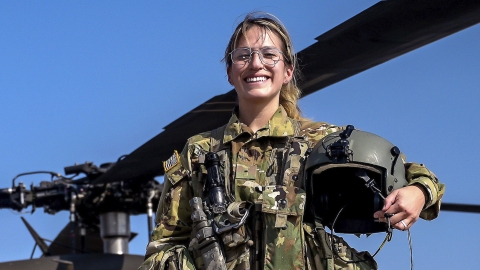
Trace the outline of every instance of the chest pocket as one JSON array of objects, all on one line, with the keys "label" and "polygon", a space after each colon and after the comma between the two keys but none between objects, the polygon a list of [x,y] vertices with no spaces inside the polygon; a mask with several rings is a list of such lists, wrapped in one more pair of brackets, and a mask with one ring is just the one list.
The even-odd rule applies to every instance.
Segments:
[{"label": "chest pocket", "polygon": [[305,206],[306,195],[304,190],[291,186],[282,186],[276,185],[274,186],[268,186],[263,190],[261,198],[261,211],[263,215],[263,238],[265,242],[265,257],[269,259],[265,261],[267,269],[283,269],[286,262],[293,269],[304,269],[304,239],[302,236],[302,224]]},{"label": "chest pocket", "polygon": [[[306,194],[304,190],[296,187],[278,186],[266,186],[262,193],[262,205],[261,212],[275,215],[275,221],[272,227],[286,229],[289,216],[296,217],[300,217],[304,214]],[[295,223],[291,225],[295,227]]]},{"label": "chest pocket", "polygon": [[282,173],[280,179],[280,184],[286,186],[293,186],[303,188],[303,174],[305,161],[311,150],[311,143],[307,141],[302,137],[292,137],[289,141],[287,146],[284,150],[283,156]]}]

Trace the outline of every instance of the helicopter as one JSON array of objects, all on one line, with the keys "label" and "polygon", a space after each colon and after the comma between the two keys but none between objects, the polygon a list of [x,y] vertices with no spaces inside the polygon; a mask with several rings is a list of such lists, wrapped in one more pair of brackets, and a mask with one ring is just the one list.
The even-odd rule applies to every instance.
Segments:
[{"label": "helicopter", "polygon": [[[234,98],[232,101],[232,90],[224,95],[217,96],[189,112],[185,117],[180,117],[178,121],[187,121],[182,123],[182,122],[173,121],[170,125],[166,126],[164,130],[160,135],[125,157],[117,161],[117,163],[107,171],[97,178],[91,181],[99,181],[98,185],[108,183],[113,179],[117,179],[112,182],[119,182],[119,177],[124,177],[125,181],[135,182],[144,179],[150,179],[154,176],[162,175],[160,164],[162,160],[166,159],[164,155],[168,158],[174,149],[181,149],[188,135],[182,132],[182,134],[170,133],[170,131],[180,131],[178,126],[188,125],[190,126],[199,120],[189,120],[188,118],[211,110],[215,110],[215,115],[220,122],[218,123],[211,123],[212,127],[208,125],[207,120],[211,120],[215,118],[207,116],[202,120],[202,126],[197,127],[207,130],[217,126],[225,121],[220,118],[219,110],[223,112],[224,116],[228,118],[233,106]],[[339,52],[336,56],[326,49],[325,50],[327,56],[336,57],[345,57],[344,61],[335,61],[331,60],[322,62],[320,66],[325,68],[325,71],[318,67],[310,69],[320,72],[316,75],[309,73],[309,63],[307,59],[300,63],[304,65],[303,72],[305,77],[305,81],[311,82],[310,88],[304,85],[303,89],[307,102],[315,102],[312,96],[316,96],[320,93],[313,93],[316,91],[326,87],[330,89],[335,86],[332,84],[390,59],[407,52],[409,48],[402,48],[405,50],[394,50],[402,42],[398,40],[394,42],[384,42],[392,46],[389,50],[382,52],[380,48],[373,45],[377,44],[382,45],[382,39],[377,30],[382,24],[377,21],[372,19],[375,24],[375,39],[370,39],[368,44],[364,47],[358,46],[354,46],[355,48],[359,47],[363,49],[370,48],[370,53],[378,53],[382,55],[389,55],[390,58],[386,57],[379,60],[371,55],[365,54],[363,59],[359,59],[347,42],[343,48],[344,51],[341,50],[344,39],[349,40],[349,34],[341,35],[342,31],[346,31],[351,27],[362,26],[361,22],[362,16],[357,16],[348,21],[333,30],[329,31],[317,38],[312,45],[328,43],[329,38],[334,38],[331,40],[340,42],[342,44],[333,44]],[[412,9],[421,9],[421,5],[417,1],[414,8],[408,5],[409,1],[384,1],[374,5],[371,10],[368,9],[360,14],[379,14],[391,19],[390,23],[394,22],[396,23],[401,22],[401,18],[404,18],[411,14]],[[320,102],[326,106],[330,103],[339,103],[346,106],[350,102],[352,98],[341,98],[336,89],[332,95],[332,97],[319,97]],[[470,17],[478,19],[479,15],[478,10],[478,4],[472,8],[468,8],[466,13],[470,14]],[[328,115],[322,112],[322,118],[324,117],[329,121],[334,121],[336,117],[342,118],[341,112],[336,114]],[[426,3],[436,3],[439,7],[448,6],[449,1],[444,2],[440,1],[423,1]],[[365,129],[375,127],[380,125],[378,123],[370,124],[358,124]],[[318,79],[322,75],[337,73],[337,74],[326,79]],[[360,30],[353,30],[353,37],[356,38],[358,33],[365,33]],[[307,56],[308,48],[304,50],[300,50],[299,54],[301,59],[302,52]],[[159,141],[164,143],[168,142],[168,148],[162,145],[154,142]],[[421,26],[416,25],[407,32],[412,32]],[[424,44],[410,44],[412,49]],[[450,33],[443,33],[447,35],[462,29],[452,29]],[[356,64],[361,63],[357,66],[342,66],[351,63]],[[408,146],[411,142],[407,140],[401,144]],[[386,10],[388,5],[392,5],[389,14]],[[427,156],[421,159],[428,163],[429,157]],[[313,84],[315,79],[324,84]],[[328,63],[338,64],[340,66],[328,66]],[[192,134],[199,133],[191,127]],[[441,27],[442,30],[447,23],[442,22]],[[310,111],[304,110],[306,114],[314,114]],[[147,243],[147,239],[143,239],[143,245]],[[343,51],[351,52],[352,54],[348,55]],[[458,141],[458,148],[463,147]],[[5,183],[5,188],[12,183]],[[435,38],[432,40],[426,40],[427,43],[435,40]],[[479,22],[474,20],[471,25]],[[448,182],[447,184],[447,194],[449,191]],[[400,13],[403,7],[405,13]],[[425,145],[417,142],[416,145]],[[322,51],[314,53],[319,55]],[[409,151],[406,150],[407,159]],[[428,225],[434,227],[435,223]],[[288,15],[283,16],[279,15],[285,21],[282,17],[287,17]],[[335,34],[340,36],[335,39]],[[442,16],[440,20],[446,20]],[[360,34],[360,45],[362,40]],[[374,61],[369,63],[369,59]],[[440,176],[440,180],[445,180]],[[368,107],[369,104],[363,104]],[[175,144],[172,142],[175,138]],[[286,23],[288,28],[288,22],[284,22]],[[224,36],[228,36],[227,32]],[[427,137],[432,135],[424,135]],[[137,148],[133,146],[131,149]],[[452,8],[447,11],[452,11]],[[111,159],[111,156],[106,157]],[[367,85],[363,87],[368,87],[368,83]],[[356,107],[361,106],[357,104]],[[374,109],[370,107],[367,109]],[[220,98],[226,98],[226,100]],[[345,121],[340,119],[339,121]],[[217,100],[215,98],[221,99]]]}]

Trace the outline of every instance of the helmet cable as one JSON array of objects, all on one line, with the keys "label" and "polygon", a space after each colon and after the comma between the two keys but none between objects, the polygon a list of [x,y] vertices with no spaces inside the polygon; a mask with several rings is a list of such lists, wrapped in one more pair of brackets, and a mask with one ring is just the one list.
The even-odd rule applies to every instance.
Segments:
[{"label": "helmet cable", "polygon": [[[375,182],[373,179],[369,178],[365,171],[363,170],[359,170],[356,172],[356,176],[361,179],[365,181],[365,186],[369,188],[375,193],[379,196],[385,201],[386,199],[382,194],[380,190],[375,186]],[[413,270],[413,249],[411,237],[410,229],[407,229],[409,246],[410,252],[410,265],[412,270]],[[387,237],[391,237],[387,241],[390,241],[393,234],[393,228],[390,223],[390,218],[394,215],[390,214],[385,214],[385,218],[387,219],[388,227],[387,231],[388,229]],[[379,249],[373,256],[375,256],[385,243],[385,241],[384,241]]]},{"label": "helmet cable", "polygon": [[[349,204],[345,204],[339,211],[336,216],[332,224],[330,234],[326,231],[324,232],[328,235],[330,242],[329,247],[332,253],[342,261],[346,263],[358,263],[367,261],[369,259],[357,260],[346,260],[341,257],[338,253],[337,248],[334,248],[334,232],[335,224],[342,212]],[[356,174],[357,177],[365,181],[365,186],[369,188],[384,200],[386,199],[381,192],[375,185],[375,181],[368,176],[364,170],[358,170]],[[384,246],[386,242],[392,241],[393,233],[393,228],[390,220],[393,215],[389,214],[385,214],[385,218],[387,219],[387,233],[385,238],[379,247],[372,256],[373,259]],[[413,270],[413,249],[411,236],[410,229],[407,229],[408,238],[410,253],[410,266],[411,270]]]},{"label": "helmet cable", "polygon": [[[337,257],[342,261],[346,263],[358,263],[367,261],[369,259],[357,260],[346,260],[341,257],[338,253],[338,251],[334,246],[334,226],[338,218],[347,205],[344,205],[339,211],[336,216],[332,224],[331,232],[329,234],[325,229],[325,232],[328,236],[330,241],[330,245],[329,247],[332,252]],[[385,238],[379,247],[376,251],[372,256],[373,259],[379,252],[382,249],[386,242],[389,242],[392,238],[393,234],[393,230],[389,229]],[[388,227],[391,228],[390,225],[390,217],[386,217],[389,225]]]},{"label": "helmet cable", "polygon": [[[361,179],[365,181],[365,186],[369,188],[375,193],[379,196],[385,201],[386,199],[381,192],[379,188],[375,186],[375,182],[373,179],[369,178],[365,171],[363,170],[359,170],[356,172],[356,176]],[[387,219],[388,228],[387,231],[387,236],[386,240],[389,237],[388,241],[390,241],[392,236],[393,236],[393,227],[391,226],[390,219],[393,215],[391,214],[385,214],[385,218]],[[407,229],[409,246],[410,252],[410,268],[413,270],[413,249],[411,237],[410,229]],[[373,256],[375,256],[385,243],[385,239],[384,241],[380,247],[377,251]]]}]

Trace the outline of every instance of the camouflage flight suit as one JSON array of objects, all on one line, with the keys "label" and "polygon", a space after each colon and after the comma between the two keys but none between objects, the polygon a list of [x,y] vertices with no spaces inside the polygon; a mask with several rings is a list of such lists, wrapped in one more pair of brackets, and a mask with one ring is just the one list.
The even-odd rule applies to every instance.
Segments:
[{"label": "camouflage flight suit", "polygon": [[[357,252],[339,238],[334,245],[339,255],[348,260],[365,260],[365,262],[347,264],[332,254],[329,240],[321,230],[323,225],[304,222],[305,196],[299,170],[280,172],[282,162],[292,162],[283,168],[294,167],[292,163],[302,163],[307,143],[296,143],[297,147],[287,147],[294,137],[301,137],[312,146],[325,136],[342,128],[324,123],[294,120],[288,117],[284,109],[280,107],[265,126],[254,133],[233,114],[228,124],[222,128],[191,137],[180,155],[175,153],[166,163],[165,185],[157,212],[156,219],[157,226],[147,247],[145,261],[139,269],[206,269],[201,260],[186,249],[190,245],[192,226],[190,199],[196,196],[203,198],[203,188],[205,183],[206,171],[202,158],[207,151],[220,150],[227,196],[239,204],[250,205],[251,219],[238,229],[228,231],[220,236],[225,252],[226,269],[377,269],[376,263],[367,252]],[[424,187],[429,196],[420,217],[427,219],[433,219],[438,215],[444,187],[429,170],[422,165],[408,163],[406,167],[408,184],[418,184]],[[297,152],[299,159],[284,161],[285,151]],[[223,132],[220,136],[211,134],[213,132]],[[261,224],[254,221],[260,216]],[[221,137],[220,141],[212,138]]]}]

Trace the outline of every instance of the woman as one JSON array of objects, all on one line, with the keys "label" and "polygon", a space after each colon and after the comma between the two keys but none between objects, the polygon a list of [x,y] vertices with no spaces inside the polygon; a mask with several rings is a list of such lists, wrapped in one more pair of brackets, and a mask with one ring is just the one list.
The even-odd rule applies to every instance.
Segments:
[{"label": "woman", "polygon": [[[305,197],[301,180],[297,181],[297,174],[289,174],[295,162],[284,159],[287,144],[297,143],[301,155],[305,156],[305,145],[312,146],[326,135],[342,128],[322,123],[315,123],[302,118],[296,102],[301,94],[295,83],[296,61],[289,35],[279,20],[269,14],[255,13],[248,15],[236,28],[225,52],[228,80],[235,88],[238,96],[238,103],[229,122],[225,126],[191,137],[181,154],[175,153],[165,164],[165,185],[156,218],[157,226],[147,247],[146,260],[140,269],[203,269],[327,269],[347,267],[353,265],[344,261],[356,261],[355,265],[361,269],[376,269],[376,264],[368,253],[355,253],[344,243],[340,243],[347,251],[333,254],[326,244],[326,239],[314,233],[313,225],[303,219]],[[427,168],[417,164],[410,164],[406,166],[409,185],[394,191],[387,197],[383,209],[375,213],[375,217],[385,222],[385,214],[392,215],[390,222],[395,229],[408,230],[420,216],[431,220],[438,215],[440,199],[443,193],[443,186]],[[220,184],[207,177],[214,175],[211,170],[217,168],[212,164],[217,164],[222,179]],[[285,216],[270,210],[276,207],[284,207],[290,210]],[[217,153],[219,162],[211,164],[209,151]],[[202,207],[201,201],[192,198],[202,199],[207,207]]]}]

